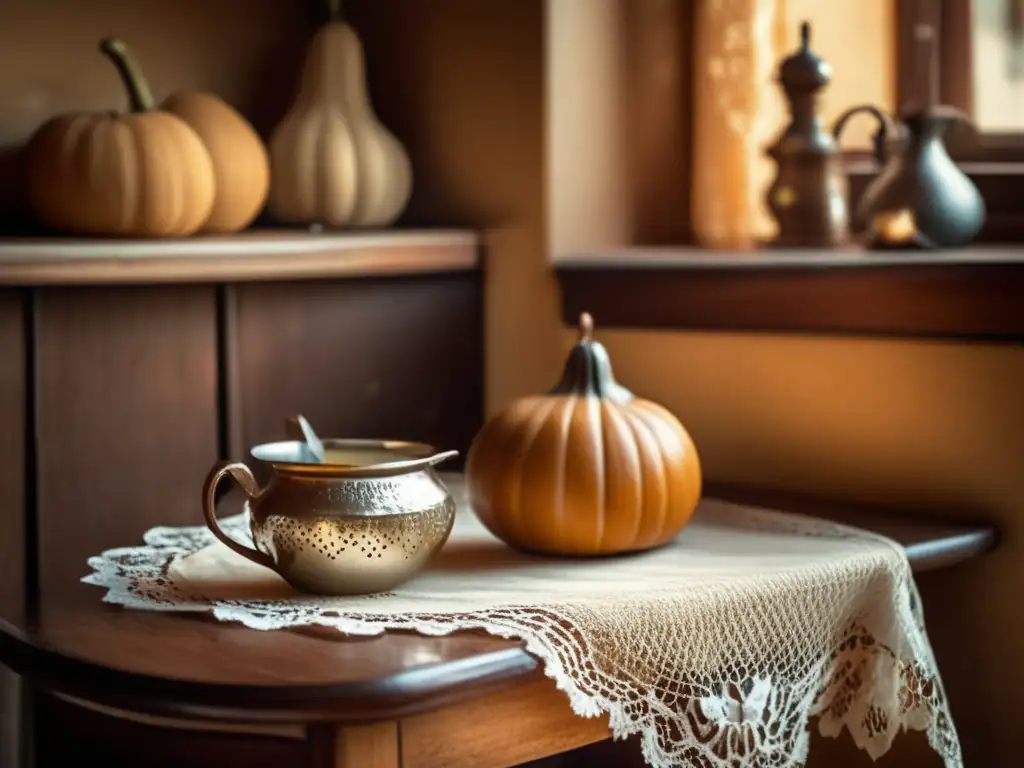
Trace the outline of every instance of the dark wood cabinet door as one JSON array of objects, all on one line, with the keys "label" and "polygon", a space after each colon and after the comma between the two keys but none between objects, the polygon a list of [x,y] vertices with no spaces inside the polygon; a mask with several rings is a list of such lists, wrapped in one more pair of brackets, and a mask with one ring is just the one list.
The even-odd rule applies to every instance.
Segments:
[{"label": "dark wood cabinet door", "polygon": [[[26,394],[23,307],[28,294],[14,289],[0,290],[0,618],[18,622],[22,614],[24,603],[25,549],[25,455],[25,422]],[[18,757],[20,724],[19,715],[20,685],[16,675],[0,667],[0,767],[16,766]]]},{"label": "dark wood cabinet door", "polygon": [[36,380],[39,566],[40,596],[45,603],[88,572],[86,559],[105,548],[138,544],[144,531],[156,525],[201,524],[200,490],[205,475],[218,455],[216,301],[213,286],[38,289],[36,296]]},{"label": "dark wood cabinet door", "polygon": [[481,288],[479,273],[425,277],[238,285],[232,288],[226,308],[230,451],[242,459],[253,444],[284,439],[283,418],[300,411],[311,420],[321,436],[418,440],[465,452],[483,417],[483,382]]},{"label": "dark wood cabinet door", "polygon": [[[307,415],[324,436],[414,439],[465,452],[483,419],[482,276],[476,271],[408,278],[398,277],[228,285],[82,286],[0,291],[0,527],[0,616],[21,612],[26,597],[48,605],[83,596],[77,581],[88,572],[87,558],[111,547],[138,545],[144,532],[156,525],[201,525],[200,489],[208,469],[222,455],[244,457],[252,444],[283,438],[283,418],[299,411]],[[160,750],[155,765],[292,764],[305,759],[306,745],[258,737],[167,732],[117,720],[105,732],[93,715],[51,700],[31,717],[39,733],[76,733],[74,739],[38,740],[40,765],[62,764],[92,756],[107,765],[133,764],[134,744]],[[18,725],[18,684],[0,680],[0,737],[10,746]],[[133,742],[110,736],[129,731]]]},{"label": "dark wood cabinet door", "polygon": [[0,617],[16,621],[20,618],[23,606],[24,572],[25,436],[26,389],[24,317],[23,302],[28,300],[21,290],[0,290]]}]

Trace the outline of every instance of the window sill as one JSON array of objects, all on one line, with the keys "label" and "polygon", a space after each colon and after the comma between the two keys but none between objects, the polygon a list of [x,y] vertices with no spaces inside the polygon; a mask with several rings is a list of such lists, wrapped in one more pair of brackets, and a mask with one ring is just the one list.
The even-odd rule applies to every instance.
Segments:
[{"label": "window sill", "polygon": [[823,250],[736,253],[704,251],[696,248],[640,248],[608,253],[564,256],[554,264],[562,290],[563,319],[574,326],[581,311],[589,311],[604,328],[667,329],[713,331],[851,335],[1024,343],[1024,245],[1017,247],[978,246],[958,251],[898,253],[848,253]]}]

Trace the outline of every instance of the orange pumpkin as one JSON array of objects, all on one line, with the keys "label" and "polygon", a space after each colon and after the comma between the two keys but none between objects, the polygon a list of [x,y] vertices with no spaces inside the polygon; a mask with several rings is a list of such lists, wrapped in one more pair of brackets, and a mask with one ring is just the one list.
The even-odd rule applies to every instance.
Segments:
[{"label": "orange pumpkin", "polygon": [[29,195],[35,215],[47,226],[72,233],[123,236],[183,236],[197,231],[206,221],[214,206],[216,188],[212,158],[197,133],[179,117],[154,109],[150,90],[123,42],[107,40],[101,44],[101,51],[115,63],[128,91],[132,109],[126,116],[108,113],[80,113],[58,116],[45,123],[34,135],[27,148]]},{"label": "orange pumpkin", "polygon": [[466,473],[471,503],[480,520],[496,536],[515,548],[541,553],[565,555],[601,555],[648,549],[668,542],[687,524],[699,500],[702,482],[699,459],[691,438],[677,419],[665,408],[637,397],[615,382],[607,350],[592,338],[592,321],[585,312],[580,318],[580,338],[570,354],[561,382],[546,395],[516,400],[490,420],[475,437],[468,456]]}]

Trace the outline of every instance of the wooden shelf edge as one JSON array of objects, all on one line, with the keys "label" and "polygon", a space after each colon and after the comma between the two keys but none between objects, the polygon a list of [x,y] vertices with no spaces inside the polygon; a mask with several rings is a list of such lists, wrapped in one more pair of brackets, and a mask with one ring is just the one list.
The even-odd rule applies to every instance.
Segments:
[{"label": "wooden shelf edge", "polygon": [[601,254],[572,255],[559,258],[554,266],[562,291],[563,320],[573,326],[581,311],[590,312],[601,327],[840,335],[938,339],[1001,343],[1024,343],[1024,314],[1019,310],[1024,294],[1024,248],[978,248],[932,253],[863,253],[820,250],[741,253],[718,253],[692,248],[635,249]]},{"label": "wooden shelf edge", "polygon": [[0,286],[26,286],[238,282],[413,275],[452,271],[469,271],[479,268],[479,237],[471,231],[449,230],[402,230],[365,233],[329,233],[319,234],[285,230],[252,230],[235,235],[167,240],[141,240],[26,238],[0,240]]}]

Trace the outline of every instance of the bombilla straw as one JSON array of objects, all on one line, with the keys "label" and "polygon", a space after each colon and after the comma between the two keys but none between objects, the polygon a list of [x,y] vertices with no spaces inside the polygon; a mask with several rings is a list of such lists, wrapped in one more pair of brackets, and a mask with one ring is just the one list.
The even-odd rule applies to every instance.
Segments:
[{"label": "bombilla straw", "polygon": [[289,419],[286,424],[289,434],[297,440],[300,436],[304,440],[307,456],[315,463],[322,463],[326,460],[322,442],[309,422],[300,413]]}]

